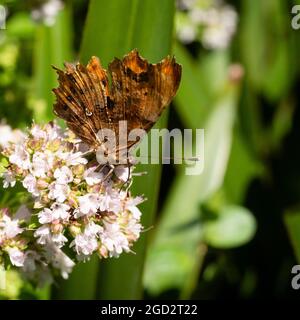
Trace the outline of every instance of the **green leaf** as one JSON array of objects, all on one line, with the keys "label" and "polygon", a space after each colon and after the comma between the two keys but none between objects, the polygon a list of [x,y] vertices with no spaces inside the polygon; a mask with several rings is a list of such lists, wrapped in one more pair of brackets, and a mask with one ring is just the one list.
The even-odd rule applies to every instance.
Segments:
[{"label": "green leaf", "polygon": [[33,67],[34,69],[34,78],[33,89],[29,104],[32,110],[36,121],[44,123],[54,119],[53,109],[54,96],[51,90],[57,86],[57,76],[51,66],[54,65],[61,67],[64,61],[70,61],[72,57],[71,48],[72,39],[71,34],[71,15],[69,6],[66,6],[58,15],[56,19],[55,25],[50,27],[42,24],[37,27],[34,51]]},{"label": "green leaf", "polygon": [[[174,288],[181,290],[181,297],[188,298],[192,291],[191,279],[195,277],[195,270],[199,270],[205,251],[200,250],[202,234],[200,219],[200,205],[222,186],[231,146],[233,125],[235,117],[238,92],[236,85],[229,85],[218,100],[205,124],[204,172],[198,176],[187,176],[182,172],[177,176],[168,196],[161,215],[160,223],[155,229],[155,235],[147,257],[144,281],[146,287],[150,293],[155,294],[164,290]],[[179,263],[178,268],[172,267]],[[157,264],[164,264],[163,268]],[[178,256],[186,258],[181,258],[182,264]]]},{"label": "green leaf", "polygon": [[255,233],[256,227],[256,223],[255,219],[250,211],[243,207],[231,205],[232,206],[228,206],[222,207],[216,218],[210,221],[204,222],[203,229],[203,241],[212,247],[225,249],[238,247],[250,241],[253,237]]},{"label": "green leaf", "polygon": [[[229,160],[228,165],[227,171],[224,179],[224,183],[223,187],[226,195],[226,200],[230,203],[242,204],[244,202],[246,193],[248,189],[249,183],[256,177],[262,175],[264,169],[263,164],[259,162],[258,158],[254,152],[252,151],[242,135],[240,126],[237,126],[234,131],[232,149]],[[238,176],[236,173],[237,167],[239,172]]]},{"label": "green leaf", "polygon": [[268,98],[273,99],[278,99],[287,94],[295,75],[293,65],[294,65],[289,59],[294,56],[289,54],[295,50],[293,39],[288,31],[290,27],[290,22],[288,12],[289,9],[286,3],[280,0],[268,0],[264,1],[256,0],[246,0],[242,2],[241,21],[240,44],[243,61],[246,67],[248,78],[251,84],[256,90],[263,91]]},{"label": "green leaf", "polygon": [[16,37],[20,39],[25,39],[32,38],[35,30],[35,26],[33,21],[28,14],[24,12],[14,14],[7,22],[7,27],[6,31],[10,37]]},{"label": "green leaf", "polygon": [[175,103],[176,109],[182,120],[187,127],[195,128],[199,128],[205,121],[207,115],[210,110],[210,103],[206,91],[202,87],[200,80],[201,70],[196,64],[188,52],[183,46],[176,42],[174,48],[174,52],[178,60],[182,65],[182,80],[181,85],[177,94],[175,98]]}]

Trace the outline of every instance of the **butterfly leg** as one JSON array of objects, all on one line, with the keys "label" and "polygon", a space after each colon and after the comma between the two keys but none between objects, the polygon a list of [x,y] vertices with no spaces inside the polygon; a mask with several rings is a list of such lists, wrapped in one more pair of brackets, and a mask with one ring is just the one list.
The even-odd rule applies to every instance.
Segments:
[{"label": "butterfly leg", "polygon": [[115,168],[115,166],[110,164],[109,163],[109,168],[110,168],[108,172],[103,179],[103,181],[104,181],[109,178],[112,174]]}]

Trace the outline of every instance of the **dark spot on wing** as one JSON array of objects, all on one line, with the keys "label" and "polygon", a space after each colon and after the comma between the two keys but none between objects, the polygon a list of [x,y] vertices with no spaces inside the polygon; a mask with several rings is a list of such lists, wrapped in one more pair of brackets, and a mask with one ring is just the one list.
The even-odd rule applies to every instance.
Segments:
[{"label": "dark spot on wing", "polygon": [[107,105],[109,109],[113,109],[114,105],[114,101],[108,96],[107,99]]}]

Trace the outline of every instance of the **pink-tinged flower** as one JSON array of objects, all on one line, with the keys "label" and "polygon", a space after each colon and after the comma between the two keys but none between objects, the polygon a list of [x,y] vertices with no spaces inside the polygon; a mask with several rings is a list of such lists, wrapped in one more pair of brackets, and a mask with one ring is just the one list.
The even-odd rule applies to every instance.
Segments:
[{"label": "pink-tinged flower", "polygon": [[40,227],[34,232],[34,237],[38,238],[37,243],[42,244],[40,245],[45,245],[46,243],[50,241],[50,230],[48,226],[46,225],[44,225]]},{"label": "pink-tinged flower", "polygon": [[10,126],[2,122],[1,124],[0,122],[0,148],[4,148],[2,149],[9,147],[10,143],[20,143],[25,139],[25,135],[21,131],[17,129],[13,130]]},{"label": "pink-tinged flower", "polygon": [[61,128],[56,124],[52,122],[45,125],[45,130],[47,134],[47,137],[48,141],[52,141],[58,138],[62,138],[61,139],[65,136],[64,135]]},{"label": "pink-tinged flower", "polygon": [[[35,125],[22,145],[11,144],[3,154],[14,162],[4,176],[4,186],[14,185],[16,180],[22,183],[31,195],[34,203],[33,215],[25,206],[20,207],[15,216],[11,217],[6,210],[0,211],[0,254],[10,248],[11,264],[21,266],[26,275],[30,279],[37,282],[42,282],[50,279],[54,268],[60,270],[62,276],[66,279],[74,265],[73,261],[63,253],[62,249],[70,243],[77,255],[78,260],[86,260],[96,252],[103,257],[117,257],[123,252],[128,252],[134,241],[138,239],[142,228],[140,221],[141,213],[137,206],[143,201],[142,197],[132,198],[128,192],[120,190],[120,181],[128,181],[129,168],[119,165],[109,179],[103,179],[109,172],[108,166],[98,169],[99,165],[95,166],[95,157],[88,163],[81,148],[82,144],[67,132],[62,132],[56,125],[50,124],[42,127]],[[38,222],[34,219],[37,211]],[[38,226],[32,230],[33,223]]]},{"label": "pink-tinged flower", "polygon": [[90,237],[94,237],[98,235],[103,229],[100,225],[93,223],[95,222],[91,222],[85,227],[84,232],[84,234]]},{"label": "pink-tinged flower", "polygon": [[33,125],[30,131],[30,132],[34,139],[38,140],[41,139],[46,140],[47,138],[47,133],[38,125]]},{"label": "pink-tinged flower", "polygon": [[25,257],[25,256],[24,252],[23,252],[17,248],[13,247],[9,247],[5,249],[8,252],[10,260],[12,264],[18,267],[22,267],[24,263]]},{"label": "pink-tinged flower", "polygon": [[50,208],[45,208],[45,209],[41,211],[38,215],[39,221],[42,224],[44,224],[52,222],[53,219],[52,214],[52,210],[48,209]]},{"label": "pink-tinged flower", "polygon": [[106,193],[106,194],[101,195],[100,200],[100,205],[99,207],[100,211],[111,211],[115,213],[117,213],[121,211],[122,209],[122,197],[123,199],[122,193],[112,189],[108,189]]},{"label": "pink-tinged flower", "polygon": [[66,166],[62,166],[64,167],[58,168],[56,169],[54,173],[54,177],[56,178],[57,183],[61,184],[65,184],[69,183],[73,181],[73,174],[71,170]]},{"label": "pink-tinged flower", "polygon": [[73,166],[81,164],[87,164],[87,162],[88,162],[86,158],[82,157],[82,152],[74,152],[76,153],[68,152],[60,152],[56,154],[59,158],[65,161],[67,166]]},{"label": "pink-tinged flower", "polygon": [[118,179],[119,179],[124,182],[127,182],[131,177],[131,169],[127,166],[119,165],[114,168],[114,172]]},{"label": "pink-tinged flower", "polygon": [[61,203],[54,203],[51,207],[51,209],[47,208],[43,209],[38,215],[39,218],[39,222],[42,224],[50,223],[56,220],[66,220],[70,217],[69,211],[70,207],[68,205]]},{"label": "pink-tinged flower", "polygon": [[39,190],[37,188],[37,181],[35,177],[33,175],[29,174],[30,175],[27,175],[23,181],[23,185],[28,191],[29,192],[34,196],[39,196]]},{"label": "pink-tinged flower", "polygon": [[31,165],[29,153],[28,153],[23,145],[16,145],[14,151],[9,157],[9,161],[13,164],[15,164],[20,168],[24,170],[30,169]]},{"label": "pink-tinged flower", "polygon": [[63,247],[64,245],[68,240],[62,233],[57,233],[59,234],[53,234],[51,237],[52,242],[59,248]]},{"label": "pink-tinged flower", "polygon": [[33,155],[32,162],[31,172],[35,177],[39,177],[43,178],[46,177],[47,172],[50,170],[50,165],[49,165],[47,156],[45,153],[37,152]]},{"label": "pink-tinged flower", "polygon": [[131,198],[128,200],[127,200],[125,205],[125,209],[129,210],[132,214],[134,219],[135,219],[139,220],[141,216],[141,212],[137,206],[138,205],[144,201],[145,200],[141,197],[137,197],[135,198]]},{"label": "pink-tinged flower", "polygon": [[84,172],[84,178],[88,185],[91,186],[101,183],[101,182],[103,179],[103,174],[100,172],[95,171],[97,167],[92,167],[88,169]]},{"label": "pink-tinged flower", "polygon": [[98,194],[86,194],[86,195],[78,197],[79,203],[79,209],[81,214],[86,215],[91,215],[95,214],[98,210],[100,203]]},{"label": "pink-tinged flower", "polygon": [[0,233],[2,233],[4,237],[9,239],[13,238],[17,235],[23,232],[23,229],[19,227],[19,220],[15,219],[11,219],[7,214],[4,214],[2,217],[1,221],[0,219]]},{"label": "pink-tinged flower", "polygon": [[53,218],[56,220],[57,219],[66,220],[69,218],[70,214],[69,215],[70,206],[69,206],[65,204],[59,203],[55,203],[51,206]]},{"label": "pink-tinged flower", "polygon": [[52,242],[50,242],[46,245],[45,250],[45,252],[47,260],[52,264],[54,268],[59,269],[61,272],[61,276],[65,279],[67,279],[69,274],[71,273],[72,269],[75,265],[75,263],[59,248]]},{"label": "pink-tinged flower", "polygon": [[48,197],[51,199],[56,200],[56,201],[61,203],[65,201],[67,198],[70,191],[69,187],[66,185],[54,182],[49,185],[49,193]]},{"label": "pink-tinged flower", "polygon": [[107,249],[109,251],[109,255],[112,257],[118,257],[123,251],[127,252],[130,250],[129,247],[129,243],[127,238],[120,230],[120,226],[116,223],[108,223],[104,222],[104,229],[102,233],[100,234],[100,238],[102,243]]},{"label": "pink-tinged flower", "polygon": [[75,246],[75,250],[79,256],[85,255],[83,256],[90,256],[93,252],[97,250],[99,246],[98,240],[99,234],[103,231],[102,227],[92,222],[90,222],[85,228],[83,233],[77,235],[74,240],[71,244],[71,246]]},{"label": "pink-tinged flower", "polygon": [[3,187],[6,188],[10,187],[14,187],[16,183],[16,179],[14,174],[10,171],[7,171],[3,173]]},{"label": "pink-tinged flower", "polygon": [[133,241],[134,240],[135,242],[139,237],[142,229],[143,229],[141,224],[139,223],[134,219],[130,219],[127,225],[126,226],[126,233],[132,234],[134,237]]},{"label": "pink-tinged flower", "polygon": [[86,234],[80,234],[78,235],[77,235],[71,245],[75,245],[75,248],[78,255],[82,255],[89,256],[95,251],[97,250],[98,246],[98,240],[94,237],[87,236]]}]

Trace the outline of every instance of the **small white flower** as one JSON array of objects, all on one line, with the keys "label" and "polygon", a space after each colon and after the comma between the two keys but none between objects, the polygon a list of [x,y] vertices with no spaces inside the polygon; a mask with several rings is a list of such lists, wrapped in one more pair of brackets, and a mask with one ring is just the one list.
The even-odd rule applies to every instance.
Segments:
[{"label": "small white flower", "polygon": [[117,223],[113,223],[113,224],[104,222],[104,231],[101,233],[100,238],[102,243],[107,249],[108,250],[111,257],[118,257],[123,251],[127,252],[130,250],[129,247],[129,243],[127,237],[120,231],[120,227]]},{"label": "small white flower", "polygon": [[52,213],[54,220],[59,219],[66,220],[69,218],[70,214],[69,215],[70,206],[69,206],[65,204],[59,203],[55,203],[51,206],[52,212]]},{"label": "small white flower", "polygon": [[188,44],[196,40],[197,36],[197,27],[192,24],[188,24],[190,25],[185,25],[179,28],[177,32],[178,37],[181,42],[185,44]]},{"label": "small white flower", "polygon": [[126,232],[132,233],[135,237],[137,239],[139,238],[141,230],[142,230],[142,225],[135,220],[131,218],[126,226]]},{"label": "small white flower", "polygon": [[25,255],[24,252],[23,252],[17,248],[13,247],[13,248],[8,247],[10,248],[6,248],[7,253],[8,251],[9,257],[10,259],[12,264],[18,267],[22,267],[24,264],[25,259]]},{"label": "small white flower", "polygon": [[83,255],[88,256],[92,254],[98,247],[98,242],[96,238],[97,237],[92,237],[88,236],[85,234],[81,234],[77,235],[71,245],[75,245],[75,248],[78,255]]},{"label": "small white flower", "polygon": [[9,239],[13,238],[17,235],[23,232],[23,229],[19,227],[19,220],[15,219],[11,219],[8,215],[4,214],[0,222],[0,232],[3,233],[4,236]]},{"label": "small white flower", "polygon": [[33,125],[30,131],[30,132],[32,135],[34,139],[39,140],[41,139],[46,140],[47,138],[47,133],[38,125]]},{"label": "small white flower", "polygon": [[61,248],[68,240],[62,233],[57,233],[59,234],[55,234],[51,236],[51,240],[57,245],[57,247]]},{"label": "small white flower", "polygon": [[39,194],[39,189],[38,191],[36,183],[36,179],[33,175],[29,174],[30,175],[27,175],[23,181],[23,185],[28,191],[28,192],[32,193],[33,196],[38,196]]},{"label": "small white flower", "polygon": [[12,128],[8,125],[2,124],[0,124],[0,147],[5,148],[9,146],[9,142],[13,141],[13,139],[14,137]]},{"label": "small white flower", "polygon": [[47,135],[47,140],[51,142],[52,141],[57,139],[58,138],[63,138],[63,133],[61,128],[56,124],[52,122],[47,124],[44,127],[44,129]]},{"label": "small white flower", "polygon": [[56,199],[56,201],[61,203],[64,202],[67,198],[70,190],[68,186],[63,184],[59,184],[59,183],[54,182],[49,185],[49,193],[48,195],[50,199]]},{"label": "small white flower", "polygon": [[87,235],[89,237],[94,237],[98,235],[103,229],[102,227],[97,224],[93,223],[95,222],[91,222],[85,227],[84,234]]},{"label": "small white flower", "polygon": [[42,225],[43,224],[52,222],[53,219],[52,214],[52,210],[48,209],[50,208],[45,208],[45,209],[40,212],[39,213],[38,215],[39,221]]},{"label": "small white flower", "polygon": [[44,153],[38,152],[34,154],[32,160],[32,164],[31,173],[36,177],[42,177],[42,178],[46,177],[46,173],[50,170],[50,167],[47,160],[47,155]]},{"label": "small white flower", "polygon": [[121,181],[126,182],[131,178],[131,172],[129,167],[127,166],[119,165],[114,168],[114,172],[115,174]]},{"label": "small white flower", "polygon": [[75,166],[81,164],[87,164],[88,160],[82,157],[82,152],[74,152],[76,153],[68,152],[60,152],[56,154],[59,158],[65,161],[67,166]]},{"label": "small white flower", "polygon": [[31,166],[30,158],[29,153],[28,153],[23,145],[16,145],[14,151],[9,157],[9,161],[13,164],[15,164],[22,169],[26,170],[30,168]]},{"label": "small white flower", "polygon": [[6,188],[10,187],[14,187],[16,183],[15,175],[10,171],[7,171],[3,173],[3,179],[4,177],[3,183],[3,187]]},{"label": "small white flower", "polygon": [[72,269],[75,265],[75,263],[58,247],[52,242],[49,242],[45,247],[45,251],[46,257],[53,266],[55,268],[60,270],[61,274],[64,279],[67,279],[69,274],[71,273]]},{"label": "small white flower", "polygon": [[122,203],[122,199],[123,197],[122,192],[115,191],[111,189],[107,189],[107,190],[106,194],[100,196],[100,203],[99,207],[100,211],[111,211],[115,213],[122,211],[123,207]]},{"label": "small white flower", "polygon": [[51,207],[51,209],[47,208],[43,209],[38,215],[39,219],[39,221],[41,224],[50,223],[54,221],[59,219],[63,220],[67,220],[69,217],[70,216],[69,211],[70,207],[68,205],[60,203],[54,203]]},{"label": "small white flower", "polygon": [[131,198],[127,201],[126,202],[125,208],[131,212],[133,216],[133,218],[139,220],[141,216],[141,212],[138,208],[137,205],[143,202],[145,200],[141,197],[137,197],[135,198]]},{"label": "small white flower", "polygon": [[71,169],[70,169],[66,166],[64,166],[60,168],[55,169],[54,176],[59,184],[65,184],[69,183],[73,181],[73,175]]},{"label": "small white flower", "polygon": [[65,254],[60,250],[61,251],[57,252],[56,253],[53,260],[52,261],[53,266],[61,271],[61,275],[64,279],[68,279],[68,277],[72,270],[75,265],[75,263]]},{"label": "small white flower", "polygon": [[48,226],[46,225],[44,225],[40,227],[34,232],[34,237],[38,238],[37,243],[42,244],[40,245],[45,245],[46,243],[50,241],[50,230]]},{"label": "small white flower", "polygon": [[0,148],[4,148],[2,149],[9,147],[10,143],[20,143],[24,140],[25,136],[19,129],[14,130],[8,125],[4,123],[0,123]]},{"label": "small white flower", "polygon": [[99,233],[103,231],[102,227],[92,222],[90,222],[85,228],[83,233],[77,235],[74,240],[71,244],[71,246],[75,246],[75,249],[78,255],[82,255],[87,256],[91,255],[93,252],[97,250],[99,246],[98,239]]},{"label": "small white flower", "polygon": [[88,185],[92,186],[93,185],[99,184],[103,179],[103,174],[100,172],[96,172],[96,167],[94,167],[87,169],[84,173],[84,178]]},{"label": "small white flower", "polygon": [[79,209],[82,214],[87,215],[91,215],[96,213],[97,212],[100,205],[100,199],[98,194],[89,194],[82,196],[78,197],[79,203]]}]

